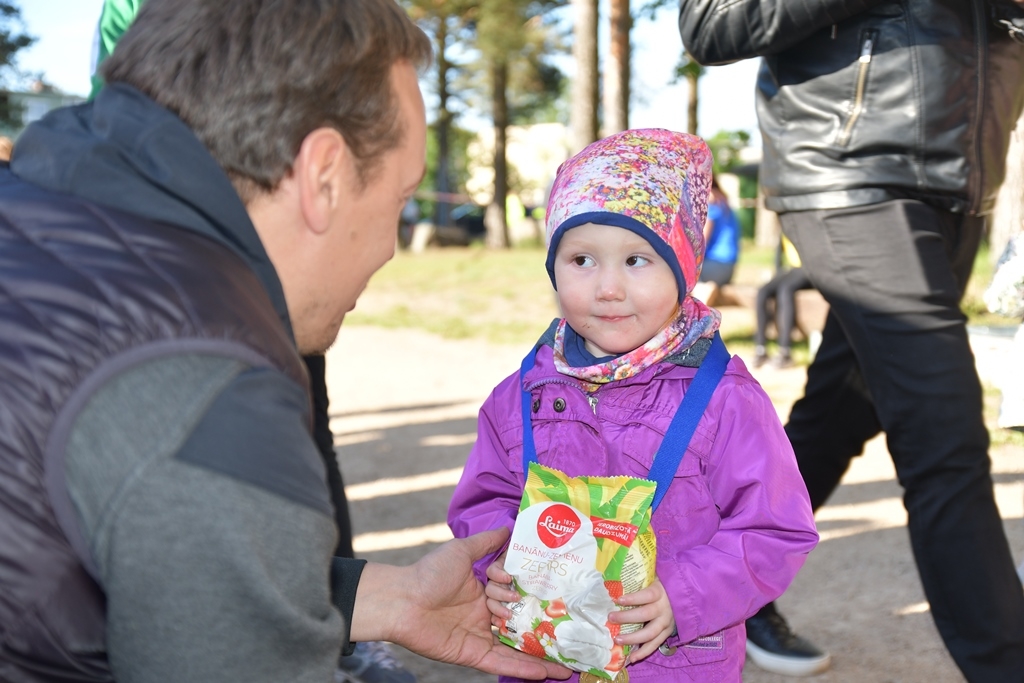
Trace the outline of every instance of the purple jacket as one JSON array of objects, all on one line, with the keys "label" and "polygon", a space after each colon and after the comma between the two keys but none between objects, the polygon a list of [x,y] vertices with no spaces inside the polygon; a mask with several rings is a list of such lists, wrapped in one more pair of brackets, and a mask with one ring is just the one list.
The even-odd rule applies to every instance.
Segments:
[{"label": "purple jacket", "polygon": [[[818,541],[809,499],[788,440],[770,400],[739,358],[734,357],[707,407],[667,494],[651,520],[657,536],[656,574],[666,588],[679,632],[664,644],[677,650],[668,656],[659,651],[629,668],[631,680],[684,681],[740,681],[745,651],[745,619],[784,592]],[[663,361],[633,377],[606,384],[589,399],[578,381],[555,371],[551,348],[543,345],[523,385],[518,371],[502,382],[485,402],[479,415],[477,440],[449,508],[448,522],[456,538],[503,526],[513,528],[523,489],[521,391],[524,386],[533,396],[533,430],[539,462],[572,475],[627,475],[646,478],[656,451],[697,369]],[[497,555],[481,559],[475,573],[485,583],[485,569]]]}]

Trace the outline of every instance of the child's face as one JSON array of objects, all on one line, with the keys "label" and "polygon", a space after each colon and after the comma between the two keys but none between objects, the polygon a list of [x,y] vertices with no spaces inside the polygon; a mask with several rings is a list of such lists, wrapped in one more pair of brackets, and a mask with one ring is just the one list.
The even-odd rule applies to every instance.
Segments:
[{"label": "child's face", "polygon": [[635,349],[649,340],[665,325],[675,312],[679,298],[675,277],[670,267],[644,238],[626,229],[604,225],[589,223],[566,230],[557,248],[554,266],[555,279],[560,307],[570,326],[586,340],[585,347],[596,356],[618,355]]}]

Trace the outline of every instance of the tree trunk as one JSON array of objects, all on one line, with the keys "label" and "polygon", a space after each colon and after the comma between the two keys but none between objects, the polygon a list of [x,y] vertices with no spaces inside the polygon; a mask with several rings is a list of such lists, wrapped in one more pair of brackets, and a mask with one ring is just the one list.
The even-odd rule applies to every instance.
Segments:
[{"label": "tree trunk", "polygon": [[494,193],[492,201],[486,212],[485,225],[487,231],[486,246],[493,248],[505,248],[509,246],[509,240],[506,207],[506,201],[508,193],[508,173],[506,153],[508,118],[507,88],[508,66],[504,60],[497,60],[492,65],[492,108],[494,131]]},{"label": "tree trunk", "polygon": [[572,99],[570,115],[570,141],[571,153],[575,154],[597,139],[599,134],[598,119],[599,92],[598,47],[598,0],[572,0],[572,6],[574,11],[573,56],[576,67],[576,72],[572,85]]},{"label": "tree trunk", "polygon": [[630,33],[632,25],[629,0],[611,0],[609,17],[610,35],[610,45],[606,67],[604,71],[604,89],[603,106],[604,118],[603,133],[606,136],[629,128],[628,118],[630,98],[630,81],[631,59]]},{"label": "tree trunk", "polygon": [[686,81],[688,86],[687,125],[687,132],[693,135],[697,135],[698,127],[698,84],[700,76],[695,70],[691,70],[686,73]]},{"label": "tree trunk", "polygon": [[447,196],[451,193],[450,170],[450,135],[452,120],[452,115],[447,105],[449,96],[448,85],[448,73],[451,67],[446,57],[446,51],[448,36],[448,28],[447,19],[442,16],[439,20],[436,51],[437,73],[438,111],[436,128],[437,142],[437,166],[435,180],[435,190],[439,194],[435,203],[434,220],[435,226],[448,226],[451,221],[451,204]]}]

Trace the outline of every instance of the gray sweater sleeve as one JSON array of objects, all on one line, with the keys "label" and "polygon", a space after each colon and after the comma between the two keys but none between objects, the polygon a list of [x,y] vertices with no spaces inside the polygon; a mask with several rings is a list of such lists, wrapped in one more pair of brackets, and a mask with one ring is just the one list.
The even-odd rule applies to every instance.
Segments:
[{"label": "gray sweater sleeve", "polygon": [[151,362],[113,378],[91,399],[75,423],[66,454],[67,485],[86,544],[108,601],[108,654],[118,682],[330,681],[340,649],[347,643],[348,623],[334,604],[351,608],[362,565],[357,562],[331,568],[336,536],[322,463],[308,432],[307,400],[302,388],[276,372],[217,357],[181,356]]}]

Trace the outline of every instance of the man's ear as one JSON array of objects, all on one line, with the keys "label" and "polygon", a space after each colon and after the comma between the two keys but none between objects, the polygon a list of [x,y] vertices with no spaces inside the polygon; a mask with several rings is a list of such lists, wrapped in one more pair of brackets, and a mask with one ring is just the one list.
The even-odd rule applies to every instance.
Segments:
[{"label": "man's ear", "polygon": [[331,217],[338,209],[342,199],[344,183],[351,183],[351,153],[340,133],[334,129],[323,127],[311,132],[303,139],[292,170],[297,187],[299,203],[305,222],[310,229],[318,233],[326,232],[331,223]]}]

